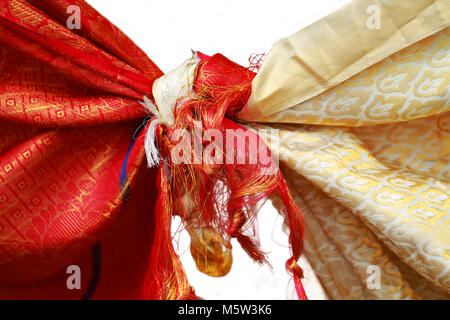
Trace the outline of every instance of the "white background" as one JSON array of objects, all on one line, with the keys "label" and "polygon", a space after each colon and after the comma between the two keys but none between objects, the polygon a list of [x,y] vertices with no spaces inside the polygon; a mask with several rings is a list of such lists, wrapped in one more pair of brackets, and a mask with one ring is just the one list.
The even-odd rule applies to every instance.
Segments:
[{"label": "white background", "polygon": [[[197,50],[210,55],[219,52],[243,66],[249,66],[248,58],[255,53],[267,53],[274,42],[295,32],[350,1],[348,0],[218,0],[213,1],[201,0],[86,0],[90,4],[127,34],[164,72],[170,71],[191,56],[191,50]],[[281,229],[282,221],[269,201],[261,209],[258,220],[259,231],[262,248],[267,254],[272,267],[255,265],[246,255],[236,241],[232,242],[234,260],[232,269],[226,277],[218,278],[209,277],[197,271],[189,250],[189,237],[185,231],[178,233],[174,240],[190,282],[195,288],[198,295],[206,299],[295,299],[293,284],[285,270],[284,265],[289,256],[288,239]],[[299,263],[305,271],[304,283],[308,297],[312,299],[327,299],[306,258],[302,257]],[[175,220],[174,229],[178,228],[180,222]]]}]

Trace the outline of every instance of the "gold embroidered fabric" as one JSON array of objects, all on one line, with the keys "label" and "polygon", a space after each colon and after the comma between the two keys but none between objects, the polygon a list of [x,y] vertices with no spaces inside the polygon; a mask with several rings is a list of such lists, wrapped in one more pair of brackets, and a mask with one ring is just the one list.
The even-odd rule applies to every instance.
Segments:
[{"label": "gold embroidered fabric", "polygon": [[[347,5],[289,37],[281,40],[270,50],[252,84],[253,91],[246,110],[239,117],[244,120],[271,121],[269,116],[298,105],[318,95],[407,47],[448,27],[450,20],[450,1],[446,0],[354,0]],[[294,114],[290,119],[297,123],[298,114]],[[405,56],[411,58],[418,63],[420,57]],[[442,55],[438,54],[432,56],[438,59]],[[379,22],[371,24],[374,18]]]},{"label": "gold embroidered fabric", "polygon": [[[378,148],[383,149],[384,140],[393,125],[371,127],[374,131],[361,134],[359,139],[351,129],[325,126],[279,125],[280,133],[280,161],[298,205],[302,208],[307,221],[306,244],[306,253],[330,298],[360,299],[369,298],[389,299],[449,297],[436,287],[447,288],[448,284],[448,224],[446,220],[448,213],[448,184],[443,180],[427,176],[420,166],[397,165],[387,159],[394,153],[388,150],[381,154],[374,151]],[[381,288],[376,290],[367,290],[368,266],[378,266],[381,270]],[[427,130],[444,119],[422,119],[411,125],[418,130]],[[441,130],[431,129],[430,135],[411,147],[421,148],[425,145],[428,138],[441,134]],[[370,149],[364,145],[365,138],[375,136],[376,129],[382,130],[382,134],[372,141]],[[425,292],[413,290],[411,281],[417,286]],[[422,277],[423,276],[434,282],[436,289]],[[405,150],[405,154],[397,153],[401,156],[408,154],[410,150]],[[433,161],[428,155],[428,166]],[[383,141],[375,146],[375,140]],[[445,121],[450,120],[448,112]],[[436,160],[442,155],[435,155]],[[422,151],[422,159],[426,154]]]},{"label": "gold embroidered fabric", "polygon": [[450,93],[448,89],[450,78],[448,51],[450,47],[450,29],[447,28],[400,51],[362,71],[356,75],[334,87],[304,102],[275,114],[259,119],[264,122],[277,122],[300,123],[352,126],[361,126],[410,120],[444,112],[449,109]]},{"label": "gold embroidered fabric", "polygon": [[[241,114],[241,119],[258,120],[260,129],[276,129],[267,141],[272,151],[279,156],[280,165],[290,185],[297,203],[303,210],[307,224],[305,252],[329,297],[335,299],[450,299],[450,109],[449,102],[450,60],[449,1],[387,1],[355,1],[276,45],[268,55],[254,83],[249,112]],[[367,5],[379,5],[381,17],[381,30],[370,30],[366,27]],[[370,271],[375,267],[380,269],[380,288],[371,288],[367,283]]]}]

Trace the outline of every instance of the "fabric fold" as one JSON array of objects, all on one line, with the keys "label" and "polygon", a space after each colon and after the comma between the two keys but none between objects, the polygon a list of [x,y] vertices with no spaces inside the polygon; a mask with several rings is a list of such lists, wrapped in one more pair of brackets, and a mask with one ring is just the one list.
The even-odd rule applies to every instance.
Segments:
[{"label": "fabric fold", "polygon": [[[332,212],[336,212],[336,218],[346,215],[358,224],[353,228],[370,239],[372,233],[379,239],[380,245],[388,247],[400,260],[443,291],[449,292],[448,279],[448,259],[447,252],[450,247],[448,233],[449,192],[448,177],[448,125],[449,112],[440,115],[401,123],[355,128],[309,125],[293,125],[271,124],[270,128],[275,130],[278,136],[271,136],[270,150],[279,155],[281,163],[300,175],[287,174],[296,194],[303,194],[304,202],[313,207],[314,217],[320,221]],[[354,242],[345,238],[345,228],[332,224],[336,245],[340,248],[351,246]],[[391,291],[377,291],[380,299],[404,298],[408,296],[413,299],[416,295],[409,289],[400,294],[398,288]],[[308,182],[302,182],[305,178],[323,193],[315,206]],[[364,250],[360,261],[372,265],[368,256],[364,256],[370,250]],[[381,273],[381,277],[390,277],[391,270]],[[346,260],[350,261],[354,259],[346,255]],[[354,249],[351,254],[360,255]],[[364,279],[362,270],[359,276]],[[262,128],[268,128],[264,125],[258,126]]]},{"label": "fabric fold", "polygon": [[[155,177],[145,166],[143,118],[147,115],[139,102],[146,93],[150,98],[153,81],[162,73],[150,59],[120,31],[83,1],[32,1],[11,0],[0,3],[0,271],[0,296],[5,299],[56,298],[110,297],[115,295],[105,289],[116,285],[116,297],[129,298],[144,298],[142,287],[153,240],[151,219],[141,217],[154,207]],[[82,276],[83,291],[70,292],[65,285],[66,269],[71,263],[80,264],[86,272]],[[69,30],[65,25],[67,5],[78,5],[83,11],[83,30]],[[123,281],[112,281],[115,272],[127,272],[127,270],[138,272],[127,278],[134,285],[126,286]],[[93,261],[93,247],[108,262],[101,265],[101,270],[92,270],[99,262]],[[139,246],[147,252],[136,251],[136,244],[128,234],[134,234],[146,243]],[[138,170],[141,177],[148,180],[136,187]],[[124,258],[135,266],[127,268],[119,260]],[[137,214],[140,218],[139,228],[135,227]],[[121,244],[112,245],[116,238]],[[127,220],[124,214],[135,217]]]},{"label": "fabric fold", "polygon": [[[336,11],[301,30],[295,34],[276,43],[265,58],[260,70],[252,85],[253,90],[247,107],[238,117],[243,120],[262,121],[267,122],[269,117],[275,118],[276,114],[308,100],[335,86],[395,53],[448,27],[450,20],[450,4],[444,0],[409,1],[405,0],[393,1],[384,1],[354,0]],[[380,25],[370,26],[371,18],[378,20]],[[294,122],[295,116],[290,119]]]},{"label": "fabric fold", "polygon": [[[449,125],[450,5],[448,1],[401,1],[352,1],[340,9],[274,45],[262,64],[252,84],[252,92],[247,108],[238,115],[240,120],[261,122],[256,127],[272,129],[270,148],[279,158],[298,205],[302,208],[311,231],[306,231],[306,253],[330,297],[342,299],[449,299],[449,233],[448,217],[450,210],[449,162],[450,158]],[[382,287],[376,291],[368,290],[366,268],[377,265],[381,271]],[[349,266],[351,271],[329,272],[329,265]],[[316,240],[311,233],[318,235]]]}]

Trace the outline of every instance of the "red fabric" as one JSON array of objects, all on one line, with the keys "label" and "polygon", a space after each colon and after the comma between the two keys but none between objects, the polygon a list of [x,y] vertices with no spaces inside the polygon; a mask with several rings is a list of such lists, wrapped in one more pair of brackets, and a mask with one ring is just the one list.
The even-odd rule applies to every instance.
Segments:
[{"label": "red fabric", "polygon": [[227,116],[231,117],[245,106],[251,94],[251,83],[256,74],[250,70],[239,65],[220,54],[216,54],[211,57],[200,52],[196,52],[201,61],[198,71],[194,87],[197,92],[205,90],[210,99],[220,103],[224,103],[223,99],[227,99]]},{"label": "red fabric", "polygon": [[[153,235],[152,213],[156,196],[154,173],[144,174],[145,168],[142,131],[133,144],[133,137],[143,118],[146,114],[138,102],[144,94],[151,97],[152,82],[163,74],[150,59],[119,30],[83,1],[41,1],[9,0],[0,2],[0,298],[81,298],[90,282],[92,265],[91,248],[100,241],[103,261],[100,280],[93,297],[142,298],[141,284],[145,271]],[[70,291],[65,287],[66,267],[74,262],[82,267],[83,290]],[[70,31],[65,26],[67,5],[79,5],[83,16],[81,31]],[[136,178],[142,175],[146,177],[137,189]],[[132,195],[125,204],[127,191]]]},{"label": "red fabric", "polygon": [[[207,209],[201,220],[207,224],[216,219],[214,201],[208,194],[215,186],[208,180],[216,168],[205,165],[197,166],[191,181],[184,180],[183,170],[193,168],[177,167],[168,157],[171,146],[170,131],[179,128],[192,128],[192,121],[198,116],[206,128],[242,128],[228,119],[244,107],[251,91],[251,81],[255,74],[218,54],[211,57],[199,53],[200,62],[194,87],[198,98],[177,109],[175,126],[168,131],[159,125],[158,140],[162,155],[170,160],[156,170],[147,170],[144,156],[142,119],[146,114],[138,101],[145,95],[151,98],[152,84],[162,73],[152,61],[118,29],[82,0],[1,0],[0,8],[0,299],[41,298],[77,299],[81,298],[116,299],[183,299],[196,297],[172,245],[170,230],[171,219],[182,204],[183,189],[177,183],[191,184],[194,201],[204,198]],[[300,297],[305,298],[300,280],[301,270],[296,263],[301,251],[303,228],[302,216],[293,203],[280,172],[262,183],[256,178],[261,168],[259,163],[256,167],[246,165],[223,167],[221,174],[231,186],[231,201],[227,204],[228,220],[220,223],[224,236],[235,237],[254,260],[264,262],[264,256],[253,239],[241,230],[248,219],[243,208],[255,210],[254,202],[273,192],[279,193],[284,202],[291,231],[290,237],[293,254],[287,266],[293,274]],[[82,291],[66,289],[66,266],[77,263],[82,269]],[[68,30],[65,26],[68,5],[77,5],[82,9],[81,30]]]},{"label": "red fabric", "polygon": [[[142,287],[144,282],[144,278],[149,267],[148,262],[153,242],[154,224],[155,191],[152,187],[155,183],[155,176],[156,170],[144,168],[140,168],[137,174],[135,188],[131,191],[129,200],[112,224],[108,226],[102,236],[98,239],[101,245],[100,275],[99,280],[94,289],[91,299],[144,299]],[[0,299],[83,299],[93,281],[94,262],[90,245],[78,255],[70,257],[63,268],[56,271],[50,276],[39,280],[22,283],[0,283]],[[81,290],[67,290],[66,281],[69,276],[66,272],[66,267],[73,264],[81,267]]]}]

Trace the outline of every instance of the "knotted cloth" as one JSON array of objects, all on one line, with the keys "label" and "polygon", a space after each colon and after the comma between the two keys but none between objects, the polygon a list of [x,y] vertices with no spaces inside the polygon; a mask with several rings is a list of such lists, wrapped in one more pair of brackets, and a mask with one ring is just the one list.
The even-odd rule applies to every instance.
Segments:
[{"label": "knotted cloth", "polygon": [[[196,298],[170,242],[171,216],[179,214],[192,238],[191,251],[200,271],[217,276],[229,271],[230,239],[234,237],[255,261],[265,262],[251,227],[261,199],[270,195],[290,228],[289,233],[292,255],[286,266],[294,278],[300,298],[305,297],[300,280],[302,273],[296,262],[302,248],[303,220],[274,161],[241,164],[238,155],[252,156],[250,139],[266,154],[264,140],[279,163],[296,202],[305,216],[304,250],[329,298],[337,299],[448,299],[450,291],[449,259],[450,187],[449,164],[450,128],[449,98],[450,36],[450,3],[445,0],[355,0],[273,46],[256,74],[219,55],[208,56],[197,52],[189,73],[195,75],[172,96],[167,93],[183,82],[169,80],[135,44],[83,0],[6,0],[0,2],[0,292],[1,298]],[[226,135],[228,130],[238,131],[242,141],[224,164],[206,161],[221,155],[218,140],[198,138]],[[73,263],[85,270],[81,290],[67,290],[65,268]],[[65,25],[69,5],[78,5],[82,12],[81,29],[68,30]],[[192,163],[175,162],[177,147],[196,160]],[[370,287],[368,275],[377,269],[381,286]],[[259,136],[249,129],[267,129],[272,134]],[[159,169],[147,169],[147,164],[155,165],[159,162]],[[185,144],[183,129],[192,140]],[[368,22],[379,18],[379,25]]]}]

